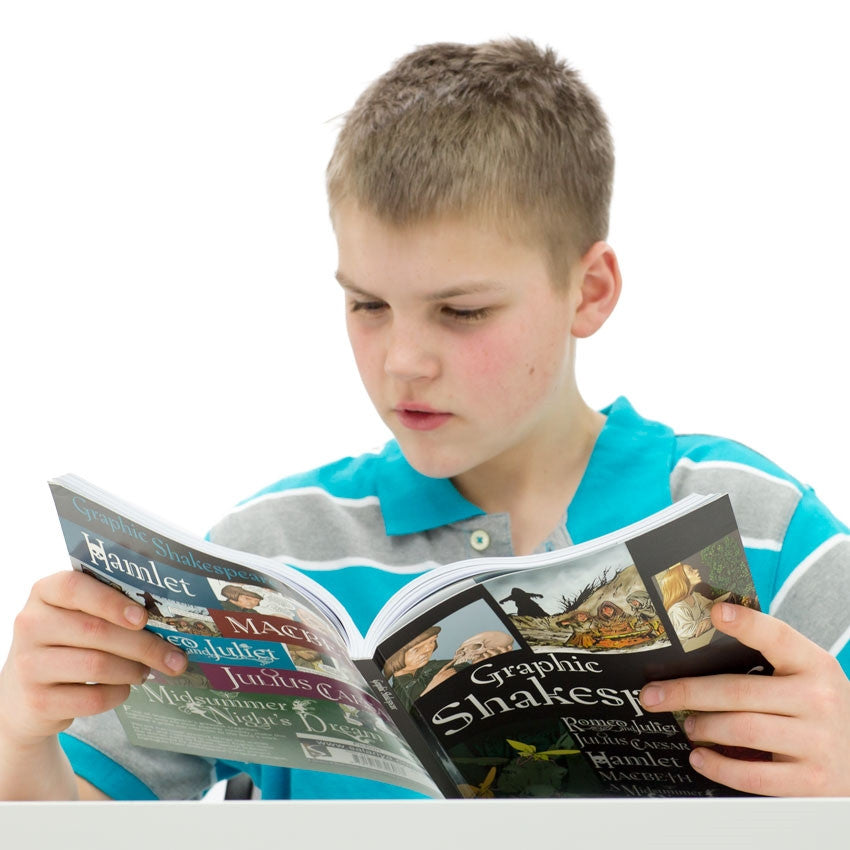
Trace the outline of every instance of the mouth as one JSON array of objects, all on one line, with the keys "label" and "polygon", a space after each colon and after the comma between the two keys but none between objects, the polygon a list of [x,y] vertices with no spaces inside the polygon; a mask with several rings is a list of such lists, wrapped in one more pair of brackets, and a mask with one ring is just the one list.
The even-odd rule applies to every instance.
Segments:
[{"label": "mouth", "polygon": [[410,430],[423,431],[434,430],[449,421],[452,417],[451,413],[436,410],[426,405],[401,403],[392,409],[401,424]]}]

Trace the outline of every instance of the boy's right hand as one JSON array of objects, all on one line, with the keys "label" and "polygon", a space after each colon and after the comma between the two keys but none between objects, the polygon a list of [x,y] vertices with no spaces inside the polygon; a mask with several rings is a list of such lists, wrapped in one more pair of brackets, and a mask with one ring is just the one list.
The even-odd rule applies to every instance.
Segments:
[{"label": "boy's right hand", "polygon": [[129,695],[129,685],[144,682],[151,668],[173,676],[183,671],[187,664],[186,655],[155,634],[144,629],[148,612],[115,589],[79,571],[64,571],[38,581],[15,622],[9,657],[0,673],[0,743],[23,748],[36,745],[68,727],[75,717],[97,714],[118,706]]}]

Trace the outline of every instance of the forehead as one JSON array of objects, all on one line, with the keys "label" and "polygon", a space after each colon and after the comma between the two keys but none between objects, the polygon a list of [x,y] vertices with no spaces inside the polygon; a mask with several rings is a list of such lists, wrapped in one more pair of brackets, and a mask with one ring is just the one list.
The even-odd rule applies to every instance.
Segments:
[{"label": "forehead", "polygon": [[496,228],[474,217],[442,217],[424,222],[402,226],[390,224],[351,202],[342,202],[335,208],[333,220],[339,255],[337,278],[345,288],[375,293],[378,288],[402,283],[406,292],[427,297],[438,287],[508,288],[518,283],[533,280],[551,283],[548,256],[542,248],[507,236]]}]

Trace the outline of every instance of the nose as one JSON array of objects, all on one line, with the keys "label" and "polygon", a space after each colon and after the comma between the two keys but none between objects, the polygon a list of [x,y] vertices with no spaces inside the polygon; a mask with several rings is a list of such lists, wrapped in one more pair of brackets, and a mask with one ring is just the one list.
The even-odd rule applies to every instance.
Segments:
[{"label": "nose", "polygon": [[389,330],[386,348],[384,365],[385,373],[389,376],[407,381],[435,378],[439,371],[439,360],[433,343],[422,330],[411,323],[395,321]]}]

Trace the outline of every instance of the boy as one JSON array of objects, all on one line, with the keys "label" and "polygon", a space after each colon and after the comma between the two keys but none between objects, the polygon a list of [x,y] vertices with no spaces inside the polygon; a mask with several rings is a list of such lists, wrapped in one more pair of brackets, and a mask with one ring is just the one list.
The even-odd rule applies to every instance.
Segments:
[{"label": "boy", "polygon": [[[525,41],[479,45],[430,45],[407,56],[363,94],[344,124],[327,173],[331,215],[339,247],[338,280],[345,294],[348,330],[358,368],[371,401],[397,438],[379,454],[350,459],[275,484],[219,523],[210,534],[214,541],[284,559],[319,578],[344,602],[362,629],[393,590],[432,565],[478,554],[497,555],[550,549],[586,539],[639,519],[689,492],[728,491],[732,497],[762,603],[788,622],[725,603],[713,608],[714,626],[763,651],[777,670],[773,677],[718,676],[650,684],[641,693],[646,710],[696,709],[687,729],[693,739],[771,750],[773,762],[743,762],[697,747],[690,758],[695,768],[730,787],[763,794],[848,794],[846,723],[850,713],[850,686],[834,656],[845,660],[850,608],[840,589],[850,549],[847,530],[804,488],[766,460],[739,445],[709,437],[677,437],[666,427],[644,419],[622,398],[600,414],[584,404],[574,377],[575,340],[595,333],[615,307],[621,286],[616,256],[605,240],[613,169],[612,146],[604,114],[581,80],[552,54]],[[149,668],[180,673],[186,659],[143,628],[145,610],[86,576],[65,572],[39,582],[17,622],[12,650],[0,680],[0,795],[28,798],[75,797],[174,798],[198,796],[216,779],[246,768],[268,797],[407,796],[387,786],[325,774],[217,763],[189,756],[129,747],[111,712]],[[62,741],[67,761],[55,736],[78,717]]]}]

